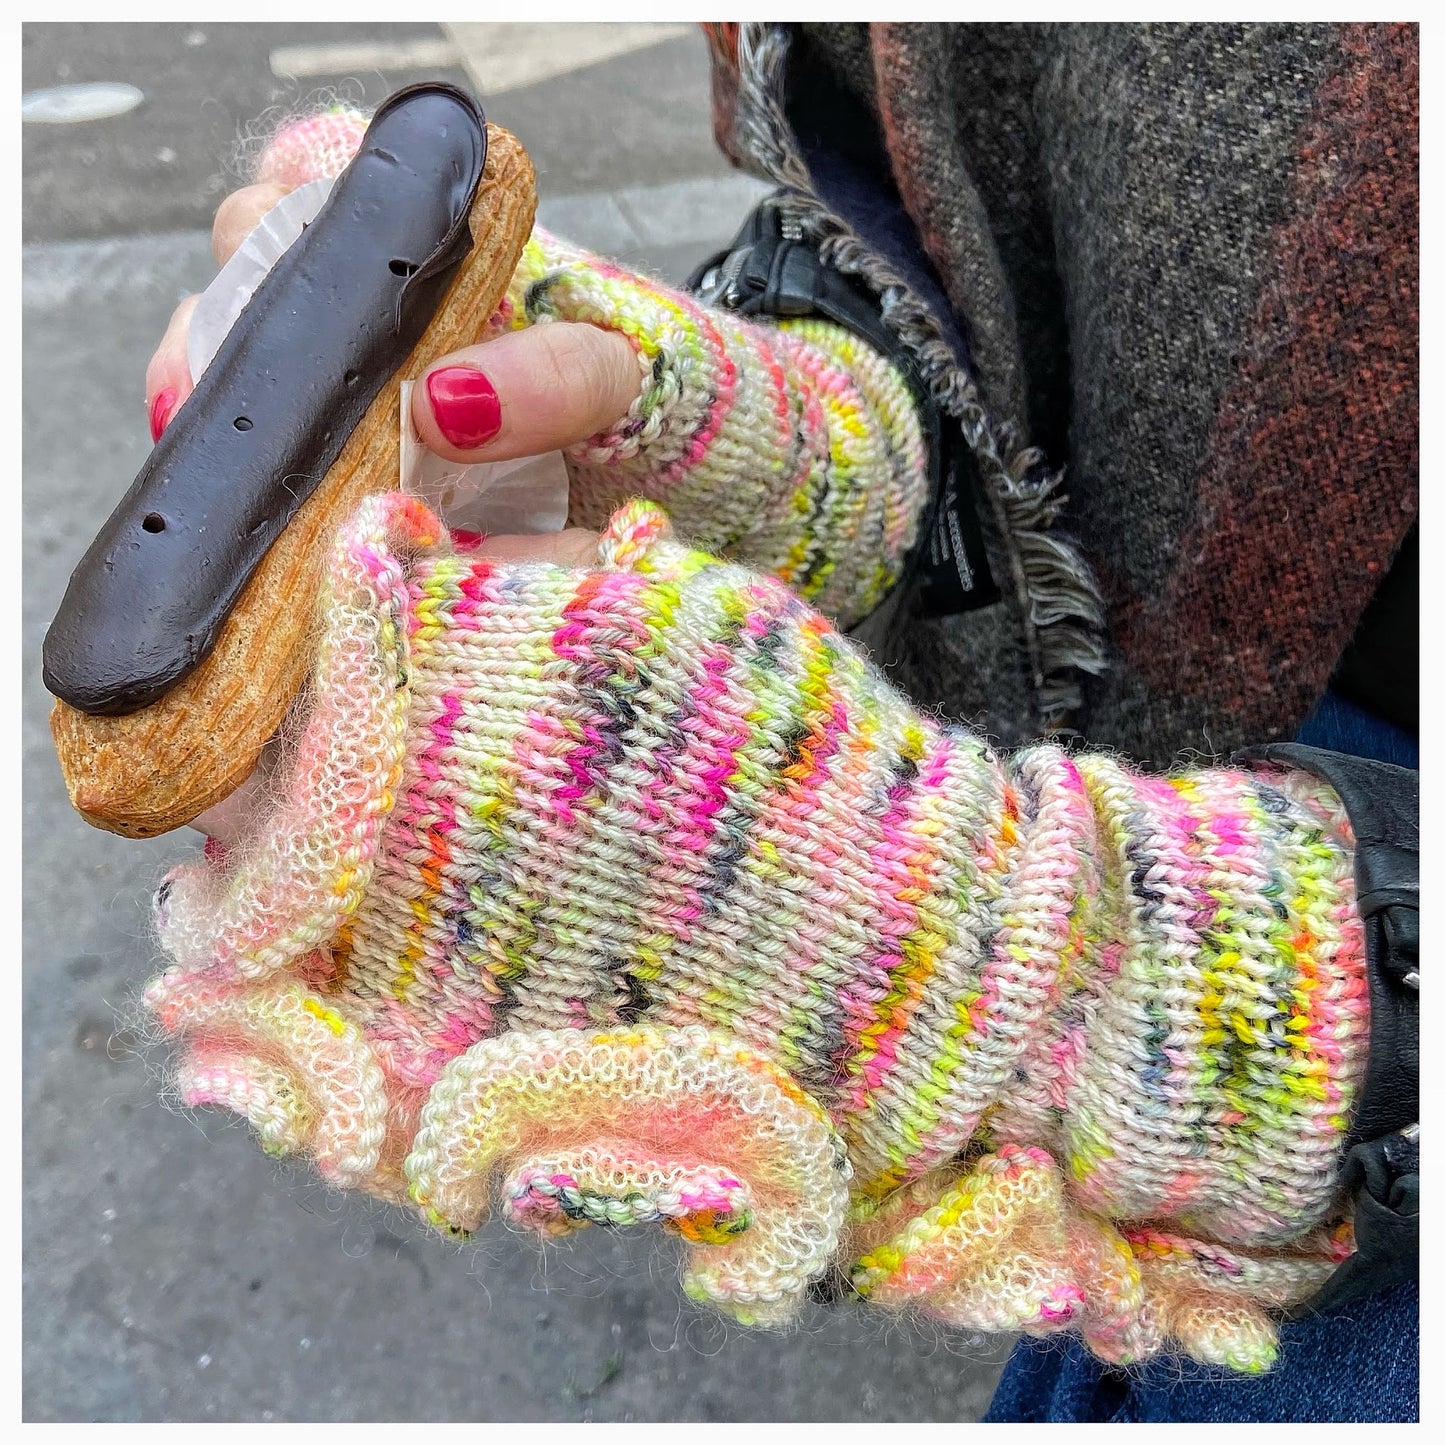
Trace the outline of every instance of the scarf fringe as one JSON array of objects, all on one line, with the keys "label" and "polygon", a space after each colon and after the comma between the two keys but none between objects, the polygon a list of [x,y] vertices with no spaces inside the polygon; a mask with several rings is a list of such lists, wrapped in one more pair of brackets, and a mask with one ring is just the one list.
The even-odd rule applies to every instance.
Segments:
[{"label": "scarf fringe", "polygon": [[989,416],[974,381],[959,364],[932,314],[896,271],[819,200],[783,109],[783,81],[789,40],[785,27],[753,22],[739,27],[737,145],[760,172],[790,193],[777,201],[784,217],[818,243],[822,256],[839,270],[862,280],[879,298],[883,322],[908,351],[940,409],[957,420],[972,451],[1004,546],[1026,638],[1036,702],[1045,732],[1059,732],[1083,705],[1082,674],[1099,675],[1107,669],[1104,603],[1095,577],[1076,540],[1055,528],[1066,502],[1062,470],[1049,470],[1039,449],[1019,446],[1014,426]]}]

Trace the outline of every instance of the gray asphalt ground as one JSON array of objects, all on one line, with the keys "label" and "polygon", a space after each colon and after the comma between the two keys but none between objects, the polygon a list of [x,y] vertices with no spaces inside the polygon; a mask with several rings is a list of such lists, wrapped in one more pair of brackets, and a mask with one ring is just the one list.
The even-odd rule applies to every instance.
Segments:
[{"label": "gray asphalt ground", "polygon": [[[140,844],[91,830],[70,811],[49,742],[39,646],[72,566],[147,454],[142,368],[174,304],[212,276],[207,234],[214,205],[236,181],[237,138],[257,116],[327,85],[369,104],[418,73],[390,72],[279,82],[267,70],[272,48],[321,40],[436,36],[434,27],[30,25],[23,32],[23,89],[89,80],[127,80],[147,93],[142,108],[116,120],[24,130],[23,653],[24,880],[23,1409],[26,1420],[974,1421],[987,1404],[1006,1346],[844,1308],[815,1310],[798,1331],[779,1337],[732,1328],[681,1298],[676,1257],[659,1239],[591,1231],[546,1252],[495,1223],[466,1251],[437,1240],[403,1213],[328,1192],[302,1169],[272,1164],[238,1124],[162,1108],[156,1081],[165,1056],[148,1047],[135,1000],[157,962],[148,934],[148,896],[171,861],[193,854],[200,840],[188,831]],[[488,113],[520,134],[539,165],[544,220],[573,237],[676,279],[740,220],[756,188],[728,173],[709,140],[704,45],[694,34],[487,100]]]}]

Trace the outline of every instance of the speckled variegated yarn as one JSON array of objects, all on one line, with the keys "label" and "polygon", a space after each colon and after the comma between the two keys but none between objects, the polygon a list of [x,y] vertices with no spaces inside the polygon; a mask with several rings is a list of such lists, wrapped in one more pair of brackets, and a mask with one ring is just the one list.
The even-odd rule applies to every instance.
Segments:
[{"label": "speckled variegated yarn", "polygon": [[898,371],[872,347],[845,329],[819,319],[758,325],[569,246],[536,228],[508,292],[514,327],[556,320],[585,322],[621,332],[635,349],[641,383],[638,398],[613,430],[572,449],[572,523],[601,528],[621,499],[634,494],[658,500],[696,545],[767,571],[846,627],[876,607],[898,580],[928,498],[927,455],[913,400]]},{"label": "speckled variegated yarn", "polygon": [[[477,324],[479,342],[509,329],[557,321],[584,322],[623,334],[638,358],[639,396],[613,429],[569,449],[572,524],[600,529],[616,507],[632,495],[657,499],[696,545],[770,572],[842,625],[849,626],[875,608],[899,580],[929,498],[928,457],[914,402],[900,372],[867,342],[829,322],[811,318],[768,325],[750,322],[572,246],[536,227],[497,314]],[[340,109],[300,119],[278,132],[256,175],[290,185],[340,172],[364,138],[365,116]]]},{"label": "speckled variegated yarn", "polygon": [[277,802],[236,847],[174,872],[163,890],[159,936],[173,963],[148,995],[166,1028],[187,1040],[182,1097],[236,1109],[274,1152],[305,1151],[334,1182],[411,1204],[442,1229],[467,1232],[492,1208],[547,1234],[590,1224],[660,1223],[687,1242],[686,1288],[754,1324],[789,1319],[830,1262],[843,1267],[857,1295],[979,1329],[1075,1330],[1112,1361],[1174,1348],[1239,1369],[1264,1368],[1274,1345],[1268,1311],[1308,1296],[1350,1246],[1337,1189],[1338,1155],[1366,1054],[1367,1004],[1348,824],[1330,790],[1302,775],[1225,769],[1143,778],[1110,758],[1041,747],[1001,760],[980,737],[919,715],[822,616],[779,582],[679,545],[659,509],[637,501],[614,516],[590,571],[456,553],[424,507],[395,494],[369,500],[337,539],[317,668],[274,783]]},{"label": "speckled variegated yarn", "polygon": [[368,123],[367,115],[351,106],[338,104],[289,120],[277,129],[256,164],[254,182],[281,185],[291,190],[313,180],[339,177],[359,148]]}]

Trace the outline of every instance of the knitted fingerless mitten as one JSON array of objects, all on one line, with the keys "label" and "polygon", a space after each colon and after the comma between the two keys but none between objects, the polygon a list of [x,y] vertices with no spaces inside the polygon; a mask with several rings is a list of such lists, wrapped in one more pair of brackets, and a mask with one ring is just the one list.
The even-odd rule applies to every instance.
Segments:
[{"label": "knitted fingerless mitten", "polygon": [[858,1295],[974,1328],[1077,1331],[1106,1359],[1132,1361],[1167,1347],[1247,1370],[1267,1365],[1274,1345],[1267,1309],[1307,1298],[1352,1247],[1337,1188],[1338,1155],[1366,1054],[1367,1002],[1348,822],[1329,788],[1302,774],[1219,769],[1142,778],[1111,757],[1040,747],[1000,760],[980,737],[919,715],[824,618],[780,583],[677,544],[661,511],[637,501],[616,514],[589,572],[459,555],[421,503],[400,494],[369,499],[334,548],[314,680],[270,787],[277,804],[230,853],[176,871],[161,891],[160,938],[173,963],[148,994],[166,1028],[187,1040],[181,1097],[238,1109],[273,1152],[305,1151],[332,1182],[414,1205],[439,1227],[472,1230],[490,1205],[544,1230],[658,1220],[690,1243],[686,1288],[751,1323],[787,1319],[835,1262]]},{"label": "knitted fingerless mitten", "polygon": [[[571,522],[596,529],[625,498],[640,495],[664,502],[678,527],[699,545],[770,572],[846,627],[873,610],[897,581],[918,531],[928,492],[926,449],[912,397],[896,367],[854,334],[821,319],[790,321],[773,326],[750,323],[572,247],[537,227],[498,313],[477,326],[478,341],[506,329],[558,320],[590,323],[625,335],[638,358],[639,396],[613,429],[571,449]],[[341,172],[360,144],[367,120],[358,112],[339,110],[297,121],[280,132],[261,159],[256,177],[292,185]]]}]

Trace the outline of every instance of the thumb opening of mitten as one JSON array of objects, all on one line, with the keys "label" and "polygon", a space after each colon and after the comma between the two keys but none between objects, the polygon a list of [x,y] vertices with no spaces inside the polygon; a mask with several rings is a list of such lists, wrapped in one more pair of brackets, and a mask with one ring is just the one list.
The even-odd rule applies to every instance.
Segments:
[{"label": "thumb opening of mitten", "polygon": [[846,623],[871,611],[895,583],[915,537],[928,494],[928,457],[916,406],[897,368],[856,335],[827,321],[809,320],[774,326],[748,321],[580,250],[538,227],[525,250],[507,297],[515,326],[578,321],[624,336],[636,353],[640,383],[634,400],[617,425],[568,449],[573,468],[572,520],[597,528],[627,495],[639,493],[661,501],[699,547],[745,560],[787,582],[799,595]]}]

